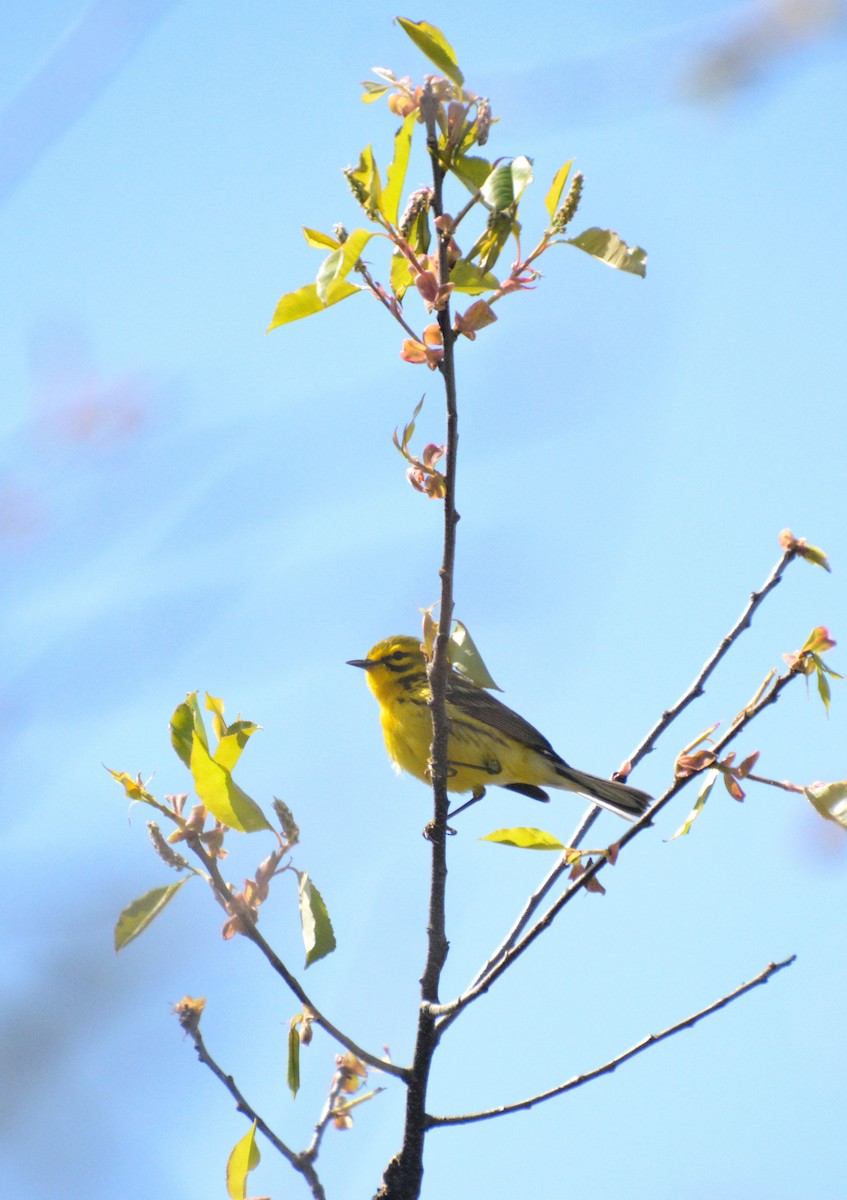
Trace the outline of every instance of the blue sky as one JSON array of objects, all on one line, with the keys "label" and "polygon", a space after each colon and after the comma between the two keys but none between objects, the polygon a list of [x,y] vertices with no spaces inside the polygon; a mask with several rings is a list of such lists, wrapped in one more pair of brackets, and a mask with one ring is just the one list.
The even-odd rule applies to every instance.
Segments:
[{"label": "blue sky", "polygon": [[[442,440],[437,378],[399,361],[400,333],[365,296],[265,337],[278,296],[313,278],[320,260],[299,231],[359,220],[340,172],[369,141],[384,164],[396,123],[381,105],[361,105],[359,84],[374,64],[419,76],[428,68],[384,7],[79,2],[6,13],[0,43],[0,219],[4,252],[0,338],[0,458],[6,879],[11,902],[0,988],[7,1080],[1,1156],[9,1189],[42,1200],[70,1187],[89,1198],[224,1195],[223,1163],[245,1126],[180,1034],[168,1007],[186,993],[206,996],[208,1044],[283,1136],[305,1145],[332,1071],[333,1046],[316,1037],[295,1104],[284,1086],[285,1031],[296,1007],[243,942],[221,943],[219,909],[193,884],[149,933],[115,958],[111,926],[124,903],[169,878],[101,764],[149,776],[158,795],[189,787],[168,740],[167,719],[188,690],[205,688],[262,725],[238,778],[261,803],[283,796],[304,832],[296,863],[311,870],[331,909],[341,949],[307,974],[317,1001],[362,1043],[407,1061],[423,947],[427,792],[388,770],[371,696],[346,663],[387,633],[409,632],[438,593],[440,509],[408,488],[390,438],[426,390],[419,442]],[[838,118],[846,103],[843,21],[767,58],[753,77],[719,95],[683,97],[700,68],[765,18],[767,6],[605,0],[590,7],[544,3],[484,12],[440,4],[413,14],[445,29],[472,90],[488,95],[498,116],[491,154],[532,156],[537,181],[522,210],[525,229],[541,228],[548,180],[572,156],[587,179],[577,226],[606,225],[650,252],[647,280],[622,276],[567,248],[545,258],[540,288],[501,304],[499,324],[461,348],[458,608],[505,694],[575,766],[608,774],[686,687],[780,555],[776,536],[786,525],[830,553],[833,575],[796,562],[709,688],[632,779],[657,794],[668,785],[676,752],[714,720],[727,721],[818,623],[847,639],[843,360],[844,275],[837,247],[847,184]],[[588,1183],[595,1198],[752,1197],[841,1196],[844,1170],[835,1128],[844,1102],[846,977],[839,937],[847,858],[843,835],[791,794],[751,786],[743,806],[717,793],[690,837],[667,843],[694,798],[690,789],[606,876],[607,896],[581,898],[545,943],[449,1033],[433,1080],[432,1109],[449,1113],[518,1099],[605,1060],[794,952],[798,962],[769,985],[599,1082],[520,1118],[432,1136],[424,1196],[470,1193],[484,1180],[488,1200]],[[467,983],[549,864],[477,840],[497,826],[540,823],[566,840],[581,810],[566,794],[546,809],[496,789],[466,817],[450,848],[451,948],[444,995]],[[837,684],[830,718],[798,682],[738,746],[762,751],[761,773],[802,783],[845,778],[845,698]],[[401,1088],[391,1084],[344,1135],[329,1135],[321,1156],[330,1195],[368,1196],[400,1138]],[[261,923],[287,960],[301,961],[294,899],[281,879]],[[266,1152],[253,1192],[306,1194]],[[242,838],[227,865],[239,881],[267,851]],[[418,157],[408,183],[427,178]]]}]

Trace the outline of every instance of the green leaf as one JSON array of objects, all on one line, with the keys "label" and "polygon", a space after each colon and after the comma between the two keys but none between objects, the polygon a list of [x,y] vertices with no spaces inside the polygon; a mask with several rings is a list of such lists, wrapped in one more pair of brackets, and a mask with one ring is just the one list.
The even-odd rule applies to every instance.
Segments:
[{"label": "green leaf", "polygon": [[114,770],[106,767],[109,774],[123,787],[126,794],[131,801],[139,801],[153,804],[157,807],[162,808],[154,798],[138,781],[127,773]]},{"label": "green leaf", "polygon": [[463,185],[474,193],[480,190],[494,169],[492,163],[480,156],[456,156],[452,161],[450,169]]},{"label": "green leaf", "polygon": [[318,296],[316,283],[305,285],[294,292],[283,295],[277,304],[272,320],[265,332],[269,333],[280,326],[315,314],[365,289],[345,281],[333,288],[331,297],[324,301]]},{"label": "green leaf", "polygon": [[571,167],[573,163],[573,159],[571,159],[559,169],[554,177],[552,185],[545,198],[545,205],[552,221],[559,206],[560,200],[566,184]]},{"label": "green leaf", "polygon": [[184,701],[175,710],[170,721],[170,735],[173,748],[186,766],[190,766],[190,756],[194,733],[194,721],[192,711]]},{"label": "green leaf", "polygon": [[492,678],[467,628],[457,620],[447,644],[448,659],[455,669],[479,687],[491,690],[501,691]]},{"label": "green leaf", "polygon": [[330,235],[306,227],[302,227],[305,239],[310,246],[314,248],[320,248],[337,249],[341,244],[338,239]]},{"label": "green leaf", "polygon": [[289,1028],[287,1066],[287,1083],[293,1097],[296,1097],[300,1087],[300,1039],[298,1027],[292,1022]]},{"label": "green leaf", "polygon": [[519,238],[521,226],[512,212],[491,212],[486,227],[466,257],[467,262],[479,257],[479,269],[484,275],[492,268],[511,235]]},{"label": "green leaf", "polygon": [[135,900],[122,911],[115,927],[114,936],[115,951],[119,951],[142,933],[163,910],[183,885],[194,876],[188,875],[173,884],[153,889]]},{"label": "green leaf", "polygon": [[347,287],[346,277],[359,261],[363,249],[376,233],[362,229],[358,229],[349,235],[348,239],[326,258],[319,269],[316,284],[318,297],[326,305],[333,303],[333,297],[338,289]]},{"label": "green leaf", "polygon": [[829,712],[831,695],[831,689],[824,670],[818,668],[817,675],[817,682],[819,694],[828,715]]},{"label": "green leaf", "polygon": [[371,103],[380,98],[389,90],[389,85],[378,83],[374,81],[363,81],[363,90],[362,100],[366,103]]},{"label": "green leaf", "polygon": [[818,784],[811,787],[804,787],[803,791],[807,798],[819,814],[825,818],[834,821],[843,827],[847,828],[847,780],[824,784]]},{"label": "green leaf", "polygon": [[302,934],[306,951],[306,968],[331,952],[337,947],[332,926],[325,904],[318,890],[312,883],[307,872],[297,872],[299,881],[299,898]]},{"label": "green leaf", "polygon": [[372,218],[380,208],[382,188],[378,168],[374,159],[372,148],[369,144],[361,153],[357,168],[347,168],[344,172],[356,200]]},{"label": "green leaf", "polygon": [[433,25],[425,21],[416,22],[402,17],[396,17],[397,21],[420,51],[446,76],[460,88],[464,85],[464,77],[458,66],[454,50],[440,30]]},{"label": "green leaf", "polygon": [[801,556],[812,564],[824,568],[827,572],[831,573],[831,568],[826,554],[821,548],[810,545],[806,545],[801,552]]},{"label": "green leaf", "polygon": [[479,839],[524,849],[561,851],[566,849],[565,845],[552,835],[544,831],[530,827],[515,827],[497,830]]},{"label": "green leaf", "polygon": [[247,1176],[260,1162],[260,1152],[255,1140],[256,1128],[255,1119],[248,1133],[234,1146],[227,1163],[226,1176],[227,1192],[230,1200],[246,1200],[247,1188]]},{"label": "green leaf", "polygon": [[573,245],[599,260],[616,269],[642,277],[646,276],[647,253],[640,247],[631,248],[613,231],[593,227],[572,238],[563,239],[567,243]]},{"label": "green leaf", "polygon": [[485,291],[496,290],[499,286],[499,280],[489,271],[482,271],[479,266],[464,259],[460,259],[455,264],[450,273],[450,281],[456,291],[477,295]]},{"label": "green leaf", "polygon": [[409,267],[409,261],[403,253],[397,252],[392,254],[389,280],[391,289],[398,299],[402,299],[412,282],[412,277]]},{"label": "green leaf", "polygon": [[249,739],[260,727],[251,721],[238,721],[227,727],[226,731],[220,739],[213,756],[214,761],[227,770],[232,771]]},{"label": "green leaf", "polygon": [[380,210],[385,218],[392,224],[397,224],[400,200],[408,166],[413,129],[418,117],[417,109],[407,115],[395,136],[393,160],[387,170],[387,182],[380,201]]},{"label": "green leaf", "polygon": [[187,695],[185,704],[186,703],[192,716],[194,733],[208,750],[208,738],[203,718],[198,699],[198,693],[195,691]]},{"label": "green leaf", "polygon": [[525,189],[533,179],[532,162],[524,156],[519,156],[510,163],[496,167],[487,178],[480,189],[482,200],[493,211],[502,212],[518,202]]},{"label": "green leaf", "polygon": [[195,735],[191,754],[190,767],[198,797],[216,820],[233,829],[244,832],[252,832],[272,828],[259,807],[233,780],[229,771],[210,756],[206,748]]},{"label": "green leaf", "polygon": [[704,806],[720,772],[711,769],[706,775],[704,782],[699,791],[695,805],[683,824],[667,841],[674,840],[678,837],[688,834],[694,822],[700,814]]}]

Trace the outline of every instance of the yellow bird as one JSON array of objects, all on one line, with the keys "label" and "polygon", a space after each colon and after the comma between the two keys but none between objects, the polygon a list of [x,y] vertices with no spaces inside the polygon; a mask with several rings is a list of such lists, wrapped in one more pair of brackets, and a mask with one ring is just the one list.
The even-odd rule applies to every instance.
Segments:
[{"label": "yellow bird", "polygon": [[[448,757],[448,791],[471,794],[479,800],[489,782],[541,801],[549,801],[544,786],[572,791],[628,820],[636,821],[653,800],[649,795],[627,785],[593,776],[570,767],[534,727],[482,688],[451,668],[447,680],[446,705],[449,724]],[[395,636],[376,643],[365,658],[348,662],[366,671],[368,683],[377,700],[386,747],[395,765],[425,782],[429,781],[428,766],[432,736],[429,681],[420,641],[412,636]]]}]

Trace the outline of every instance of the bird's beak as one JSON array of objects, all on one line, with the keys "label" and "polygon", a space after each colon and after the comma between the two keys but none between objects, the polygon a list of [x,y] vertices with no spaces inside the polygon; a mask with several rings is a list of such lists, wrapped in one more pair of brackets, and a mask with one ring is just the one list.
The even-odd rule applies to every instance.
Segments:
[{"label": "bird's beak", "polygon": [[364,660],[348,660],[346,665],[351,665],[362,669],[369,670],[375,665],[372,661],[366,659]]}]

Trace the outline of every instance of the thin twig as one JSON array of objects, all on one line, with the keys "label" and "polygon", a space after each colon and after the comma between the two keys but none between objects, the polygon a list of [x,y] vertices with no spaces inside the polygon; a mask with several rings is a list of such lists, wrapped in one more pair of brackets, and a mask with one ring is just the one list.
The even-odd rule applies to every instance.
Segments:
[{"label": "thin twig", "polygon": [[306,1181],[315,1200],[325,1200],[325,1192],[310,1158],[293,1151],[278,1137],[245,1098],[231,1076],[226,1074],[209,1053],[198,1025],[183,1025],[193,1042],[198,1056],[202,1063],[208,1067],[234,1098],[237,1109],[250,1119],[274,1147]]},{"label": "thin twig", "polygon": [[325,1105],[315,1126],[312,1139],[308,1147],[303,1152],[302,1157],[310,1162],[314,1162],[317,1157],[324,1132],[333,1116],[336,1104],[344,1085],[344,1075],[340,1069],[333,1077]]},{"label": "thin twig", "polygon": [[[483,980],[493,967],[516,942],[522,931],[528,924],[533,914],[561,877],[572,869],[573,864],[568,859],[568,850],[562,853],[539,886],[528,898],[521,912],[506,936],[474,978],[470,986],[475,986]],[[567,845],[569,849],[578,848],[602,810],[599,806],[592,805],[584,814]]]},{"label": "thin twig", "polygon": [[198,838],[191,838],[187,842],[203,863],[211,878],[211,882],[217,896],[226,909],[239,917],[242,933],[257,946],[276,973],[281,977],[300,1003],[311,1010],[314,1022],[339,1043],[369,1065],[408,1082],[409,1069],[397,1065],[384,1058],[380,1058],[361,1047],[324,1017],[296,978],[288,969],[259,931],[243,904],[234,896],[222,876],[216,860],[206,852]]},{"label": "thin twig", "polygon": [[[706,662],[696,678],[677,703],[663,714],[629,760],[633,765],[653,749],[658,738],[693,699],[703,694],[705,682],[734,642],[751,623],[753,614],[769,592],[777,585],[790,560],[796,553],[788,549],[776,565],[760,590],[751,594],[749,601],[739,619]],[[563,854],[527,901],[518,917],[504,939],[477,973],[470,986],[475,987],[489,974],[492,969],[515,944],[546,896],[572,865]],[[598,806],[590,806],[567,845],[572,848],[578,847],[601,811]],[[791,785],[776,785],[792,790]]]},{"label": "thin twig", "polygon": [[750,627],[753,615],[764,599],[778,584],[787,566],[796,555],[794,548],[789,548],[784,553],[760,589],[751,593],[748,603],[736,623],[703,666],[697,677],[676,703],[664,713],[630,757],[629,762],[634,766],[644,757],[653,750],[659,737],[691,702],[704,693],[706,681],[743,631]]},{"label": "thin twig", "polygon": [[696,1023],[721,1009],[755,987],[767,983],[772,976],[795,961],[797,955],[793,955],[780,962],[772,962],[758,975],[710,1005],[656,1034],[649,1035],[621,1054],[592,1070],[577,1076],[553,1088],[521,1101],[474,1113],[449,1116],[427,1116],[430,1129],[471,1123],[528,1109],[539,1103],[561,1095],[614,1070],[629,1059],[681,1031],[693,1027]]},{"label": "thin twig", "polygon": [[[438,1029],[442,1033],[447,1020],[451,1020],[470,1003],[486,992],[491,986],[555,919],[568,903],[594,878],[607,866],[608,860],[599,856],[579,877],[570,884],[547,911],[500,959],[480,982],[471,986],[461,995],[446,1005],[433,1006],[432,1011],[440,1017]],[[783,689],[795,678],[800,676],[790,670],[785,675],[777,677],[763,696],[739,715],[724,735],[716,741],[712,749],[717,755],[736,738],[763,709],[776,702]],[[653,819],[690,780],[696,777],[695,773],[678,779],[652,806],[639,821],[630,827],[616,843],[620,850],[652,824]]]}]

